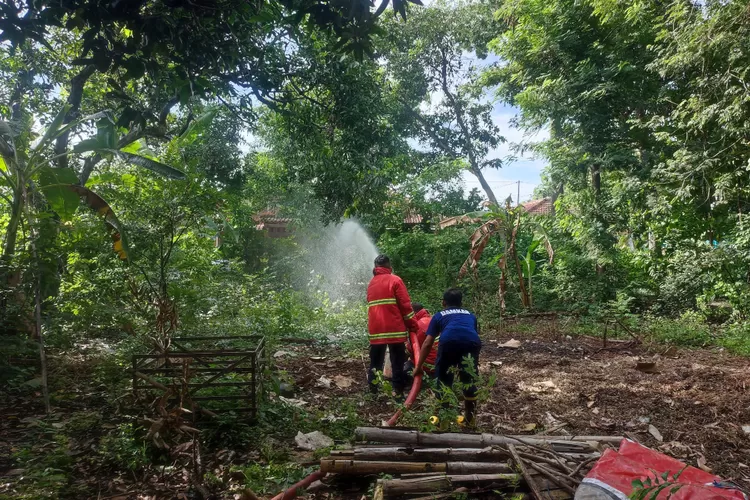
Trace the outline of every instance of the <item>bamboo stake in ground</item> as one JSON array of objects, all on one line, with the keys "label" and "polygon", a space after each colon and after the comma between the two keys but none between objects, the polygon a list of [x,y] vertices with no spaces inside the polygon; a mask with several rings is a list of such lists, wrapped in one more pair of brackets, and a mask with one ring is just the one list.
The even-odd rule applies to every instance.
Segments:
[{"label": "bamboo stake in ground", "polygon": [[420,494],[435,493],[454,489],[454,485],[460,484],[465,485],[473,484],[480,485],[485,485],[495,483],[519,483],[521,478],[518,474],[474,474],[472,475],[451,475],[419,478],[404,480],[395,479],[393,480],[379,480],[379,484],[383,486],[383,492],[385,496],[392,496],[411,494]]},{"label": "bamboo stake in ground", "polygon": [[531,476],[514,446],[513,444],[508,445],[508,449],[524,478],[531,492],[533,500],[544,500],[543,496],[532,476]]}]

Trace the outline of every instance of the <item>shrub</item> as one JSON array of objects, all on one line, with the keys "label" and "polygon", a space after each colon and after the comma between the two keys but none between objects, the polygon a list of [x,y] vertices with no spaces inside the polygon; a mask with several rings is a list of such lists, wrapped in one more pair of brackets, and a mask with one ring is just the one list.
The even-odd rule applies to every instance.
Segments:
[{"label": "shrub", "polygon": [[688,347],[699,347],[707,345],[711,342],[712,338],[709,326],[705,321],[702,315],[694,311],[687,311],[678,318],[656,317],[648,317],[646,329],[655,341]]},{"label": "shrub", "polygon": [[717,340],[719,345],[736,354],[746,356],[750,356],[750,323],[744,322],[728,324],[724,326],[722,333]]}]

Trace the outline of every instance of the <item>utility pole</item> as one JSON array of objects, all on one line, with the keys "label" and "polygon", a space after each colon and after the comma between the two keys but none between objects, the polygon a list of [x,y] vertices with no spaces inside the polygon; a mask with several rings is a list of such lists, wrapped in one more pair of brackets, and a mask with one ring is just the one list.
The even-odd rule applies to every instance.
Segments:
[{"label": "utility pole", "polygon": [[518,190],[517,191],[517,205],[520,206],[520,186],[521,180],[517,181]]}]

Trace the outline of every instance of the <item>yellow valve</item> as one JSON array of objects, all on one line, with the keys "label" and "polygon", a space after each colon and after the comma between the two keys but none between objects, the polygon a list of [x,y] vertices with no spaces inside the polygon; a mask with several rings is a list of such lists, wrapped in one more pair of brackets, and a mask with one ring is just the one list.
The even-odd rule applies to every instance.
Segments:
[{"label": "yellow valve", "polygon": [[458,416],[456,419],[456,423],[460,425],[463,425],[465,422],[465,417],[463,416]]},{"label": "yellow valve", "polygon": [[439,422],[439,418],[436,416],[431,416],[429,420],[429,422],[433,425],[437,425]]}]

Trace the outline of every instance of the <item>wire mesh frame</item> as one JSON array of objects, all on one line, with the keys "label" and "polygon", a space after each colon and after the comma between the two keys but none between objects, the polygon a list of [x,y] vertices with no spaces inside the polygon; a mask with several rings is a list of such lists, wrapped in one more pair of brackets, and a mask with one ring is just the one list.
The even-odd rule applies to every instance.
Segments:
[{"label": "wire mesh frame", "polygon": [[[176,396],[169,401],[178,401],[177,395],[183,392],[182,400],[192,402],[194,413],[197,406],[214,413],[236,412],[249,414],[250,419],[256,419],[260,402],[264,393],[263,377],[267,361],[265,337],[258,335],[246,336],[224,336],[182,337],[172,338],[169,350],[165,353],[135,354],[132,359],[133,393],[137,398],[144,392],[171,389]],[[217,388],[234,393],[218,395],[205,395],[206,390]],[[252,348],[231,346],[240,341],[253,343]],[[204,345],[214,346],[218,343],[230,346],[220,349],[213,349]],[[183,380],[187,361],[188,380]],[[219,407],[215,402],[221,402]]]}]

